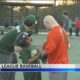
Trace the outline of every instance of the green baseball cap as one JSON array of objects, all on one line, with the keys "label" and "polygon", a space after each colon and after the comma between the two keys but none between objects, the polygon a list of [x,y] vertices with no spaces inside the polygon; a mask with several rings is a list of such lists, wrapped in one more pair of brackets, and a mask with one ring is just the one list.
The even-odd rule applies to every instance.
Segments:
[{"label": "green baseball cap", "polygon": [[31,25],[35,24],[36,18],[34,15],[28,15],[25,20],[24,23],[24,24],[28,26],[33,26]]}]

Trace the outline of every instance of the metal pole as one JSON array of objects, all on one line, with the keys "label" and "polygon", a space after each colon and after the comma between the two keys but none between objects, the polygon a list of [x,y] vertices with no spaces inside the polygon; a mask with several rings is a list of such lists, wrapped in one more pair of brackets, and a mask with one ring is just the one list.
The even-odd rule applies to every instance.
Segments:
[{"label": "metal pole", "polygon": [[36,25],[35,29],[35,33],[38,33],[38,7],[35,7],[35,13],[36,19],[37,21],[35,25]]},{"label": "metal pole", "polygon": [[13,24],[13,6],[10,7],[10,11],[11,23],[11,27]]}]

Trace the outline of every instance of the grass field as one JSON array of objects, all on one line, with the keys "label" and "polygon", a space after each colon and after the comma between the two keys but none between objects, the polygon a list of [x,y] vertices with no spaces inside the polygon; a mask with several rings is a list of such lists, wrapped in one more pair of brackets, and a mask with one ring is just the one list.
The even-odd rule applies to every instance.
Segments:
[{"label": "grass field", "polygon": [[[69,63],[72,64],[80,64],[80,38],[75,38],[75,36],[74,36],[71,38],[70,39],[71,48],[69,50]],[[38,34],[39,35],[36,34],[32,36],[33,42],[32,44],[34,45],[38,45],[41,46],[44,42],[46,39],[46,35],[42,35]],[[80,73],[76,72],[72,73],[74,72],[69,72],[68,75],[68,79],[66,80],[80,80],[80,76],[79,78],[80,74]],[[16,75],[16,80],[23,80],[23,73],[21,72],[17,72]],[[42,79],[45,80],[49,80],[48,77],[48,73],[42,73]],[[21,63],[21,61],[22,60],[18,59],[19,63]],[[17,56],[18,58],[18,55]]]}]

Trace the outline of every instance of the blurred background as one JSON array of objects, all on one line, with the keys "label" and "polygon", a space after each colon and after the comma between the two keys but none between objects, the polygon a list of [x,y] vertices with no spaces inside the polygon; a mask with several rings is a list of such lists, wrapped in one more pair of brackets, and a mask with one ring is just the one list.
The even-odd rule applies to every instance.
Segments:
[{"label": "blurred background", "polygon": [[34,26],[36,26],[35,28],[35,32],[42,31],[44,29],[42,19],[43,21],[44,16],[48,14],[51,15],[53,15],[62,26],[62,11],[65,10],[68,12],[68,16],[72,19],[70,20],[74,20],[76,16],[79,16],[80,18],[80,1],[78,0],[45,0],[39,1],[41,0],[37,1],[39,0],[0,0],[0,26],[4,26],[7,22],[10,26],[18,25],[16,24],[22,24],[24,20],[27,15],[32,14],[36,16],[37,20],[37,24]]}]

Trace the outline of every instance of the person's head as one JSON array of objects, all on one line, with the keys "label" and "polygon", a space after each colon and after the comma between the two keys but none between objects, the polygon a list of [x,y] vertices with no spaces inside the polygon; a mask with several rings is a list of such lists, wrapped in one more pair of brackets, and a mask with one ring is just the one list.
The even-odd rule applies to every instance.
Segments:
[{"label": "person's head", "polygon": [[66,10],[62,11],[62,16],[68,16],[68,14]]},{"label": "person's head", "polygon": [[20,33],[17,37],[15,41],[14,51],[19,53],[23,50],[22,49],[31,45],[32,40],[30,36],[27,32],[22,32],[24,33]]},{"label": "person's head", "polygon": [[36,18],[34,15],[28,15],[24,21],[25,28],[30,28],[35,24]]},{"label": "person's head", "polygon": [[18,46],[19,46],[23,48],[23,47],[27,47],[27,46],[31,45],[32,40],[31,40],[30,36],[32,36],[28,34],[30,33],[24,32],[23,32],[21,33],[17,36],[15,43],[16,41],[17,45]]},{"label": "person's head", "polygon": [[53,16],[49,15],[45,16],[45,17],[43,21],[44,26],[48,29],[52,29],[54,27],[59,25]]}]

